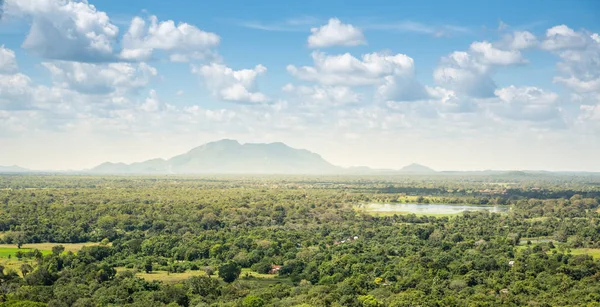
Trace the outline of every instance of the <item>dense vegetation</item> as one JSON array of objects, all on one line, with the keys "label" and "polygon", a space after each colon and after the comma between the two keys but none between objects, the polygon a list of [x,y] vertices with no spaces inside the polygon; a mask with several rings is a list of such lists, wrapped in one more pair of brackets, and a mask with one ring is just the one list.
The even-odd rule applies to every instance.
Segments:
[{"label": "dense vegetation", "polygon": [[[575,306],[600,306],[600,261],[595,253],[600,247],[600,178],[592,176],[528,176],[510,174],[501,176],[478,176],[438,175],[426,177],[336,177],[266,176],[160,177],[0,176],[0,240],[6,244],[99,242],[97,246],[86,246],[76,253],[64,251],[58,243],[50,252],[31,251],[19,253],[18,258],[22,263],[18,269],[1,268],[0,276],[0,306],[366,306]],[[510,205],[509,213],[468,212],[455,216],[373,215],[355,210],[355,205],[372,202],[415,202]],[[153,281],[140,277],[159,272],[188,277],[174,281]]]}]

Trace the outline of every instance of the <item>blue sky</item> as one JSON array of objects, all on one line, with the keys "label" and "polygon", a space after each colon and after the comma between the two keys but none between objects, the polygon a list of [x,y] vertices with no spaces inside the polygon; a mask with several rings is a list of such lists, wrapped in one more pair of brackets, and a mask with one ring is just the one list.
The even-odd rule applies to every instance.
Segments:
[{"label": "blue sky", "polygon": [[[0,147],[0,165],[18,164],[30,168],[59,169],[88,168],[107,160],[129,162],[175,155],[203,143],[226,137],[246,142],[280,141],[317,152],[335,164],[396,168],[415,161],[440,169],[509,169],[600,170],[594,159],[600,152],[600,4],[596,1],[268,1],[253,3],[245,1],[200,2],[196,1],[144,1],[4,0],[0,28]],[[46,152],[45,158],[38,158],[40,149]]]}]

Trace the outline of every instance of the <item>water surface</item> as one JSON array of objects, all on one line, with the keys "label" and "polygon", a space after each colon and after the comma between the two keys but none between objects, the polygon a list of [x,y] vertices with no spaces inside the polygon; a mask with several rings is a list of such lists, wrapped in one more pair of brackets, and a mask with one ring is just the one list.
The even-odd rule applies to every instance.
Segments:
[{"label": "water surface", "polygon": [[509,210],[509,206],[492,206],[470,205],[440,204],[366,204],[359,207],[370,212],[386,212],[391,213],[395,212],[402,213],[410,213],[427,215],[428,214],[457,214],[466,211],[477,211],[484,210],[497,213],[506,212]]}]

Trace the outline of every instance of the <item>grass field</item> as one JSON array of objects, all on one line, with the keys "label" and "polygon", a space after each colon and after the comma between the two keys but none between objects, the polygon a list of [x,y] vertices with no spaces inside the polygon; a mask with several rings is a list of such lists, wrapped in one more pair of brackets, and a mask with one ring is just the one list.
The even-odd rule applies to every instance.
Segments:
[{"label": "grass field", "polygon": [[148,281],[155,281],[153,280],[161,281],[167,283],[174,283],[186,280],[193,276],[199,276],[206,275],[205,271],[198,270],[196,271],[187,271],[183,273],[171,273],[164,271],[154,271],[150,273],[139,272],[135,275]]},{"label": "grass field", "polygon": [[[206,276],[205,272],[201,270],[193,271],[190,270],[183,273],[170,273],[166,271],[154,271],[150,273],[137,271],[136,276],[144,279],[148,281],[160,281],[166,283],[175,283],[180,282],[194,276]],[[243,268],[239,279],[261,281],[264,283],[275,283],[285,281],[287,281],[287,279],[278,278],[277,275],[265,274],[261,274],[254,272],[248,268]],[[119,272],[130,270],[134,270],[121,267],[114,268]],[[218,272],[214,272],[213,276],[218,276]]]},{"label": "grass field", "polygon": [[576,255],[586,254],[591,256],[596,259],[600,259],[600,248],[595,248],[597,249],[591,248],[573,248],[575,249],[571,249],[571,254]]},{"label": "grass field", "polygon": [[[600,248],[571,248],[570,250],[570,254],[575,255],[579,255],[586,254],[591,256],[595,259],[600,259]],[[526,250],[529,246],[530,245],[523,244],[516,246],[516,249],[522,251],[522,250]],[[551,254],[553,250],[549,250],[546,254]],[[537,244],[532,242],[531,248],[532,247]],[[569,253],[565,251],[565,255]],[[559,250],[557,249],[553,249],[557,251]],[[523,243],[523,241],[520,242]]]},{"label": "grass field", "polygon": [[92,242],[85,243],[39,243],[25,244],[18,250],[17,245],[11,244],[0,244],[0,258],[7,258],[9,254],[12,257],[14,257],[16,252],[20,250],[24,252],[32,251],[36,249],[40,250],[44,255],[51,253],[52,247],[59,245],[65,246],[65,253],[70,251],[75,252],[79,251],[82,247],[87,246],[92,246],[97,245],[100,243]]},{"label": "grass field", "polygon": [[7,270],[13,269],[14,270],[21,276],[22,276],[21,271],[21,265],[24,263],[28,263],[33,267],[35,267],[35,260],[28,259],[24,260],[19,260],[15,258],[11,259],[0,259],[0,265],[4,267]]},{"label": "grass field", "polygon": [[[19,251],[23,252],[24,253],[28,252],[36,250],[34,249],[36,248],[22,247],[20,250],[16,247],[7,247],[4,245],[0,245],[0,258],[16,257],[15,256],[15,254]],[[51,253],[51,250],[44,250],[38,249],[45,255]]]}]

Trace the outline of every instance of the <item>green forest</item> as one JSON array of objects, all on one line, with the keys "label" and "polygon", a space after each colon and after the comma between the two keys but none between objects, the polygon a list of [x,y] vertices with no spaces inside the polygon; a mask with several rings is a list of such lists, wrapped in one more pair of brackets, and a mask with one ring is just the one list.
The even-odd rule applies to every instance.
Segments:
[{"label": "green forest", "polygon": [[[0,306],[133,306],[244,306],[369,306],[600,306],[600,176],[507,173],[502,175],[360,176],[140,176],[0,175]],[[398,204],[402,203],[453,204],[506,207],[507,211],[496,213],[480,209],[454,214],[427,215],[399,212],[376,213],[357,209],[360,205],[373,203]]]}]

